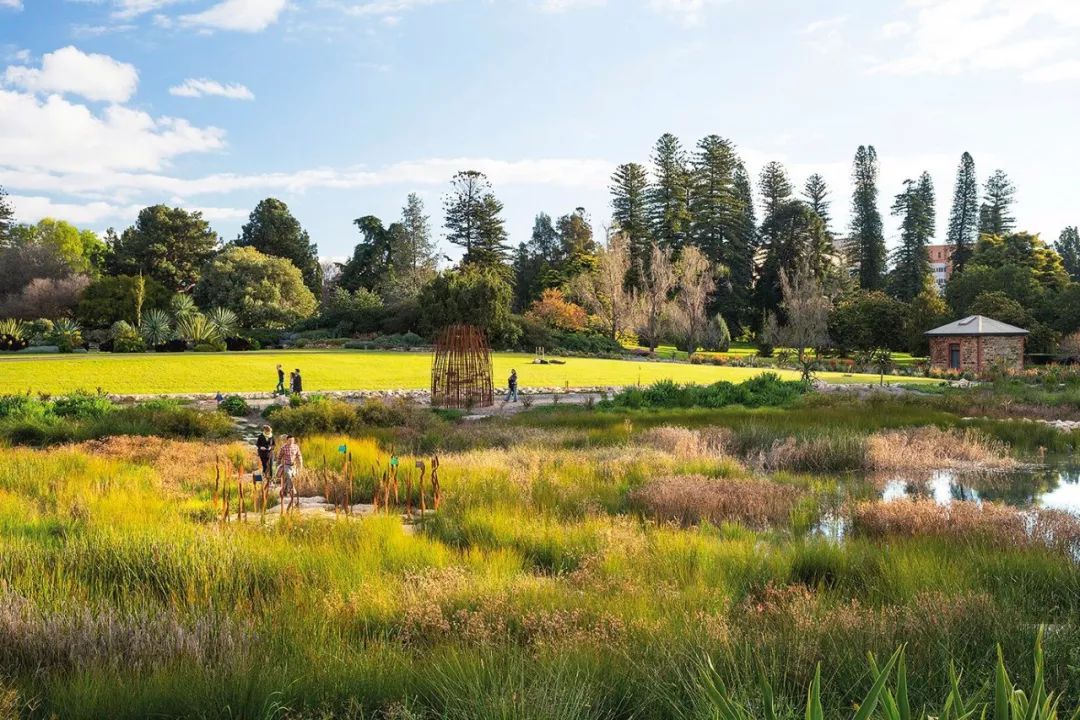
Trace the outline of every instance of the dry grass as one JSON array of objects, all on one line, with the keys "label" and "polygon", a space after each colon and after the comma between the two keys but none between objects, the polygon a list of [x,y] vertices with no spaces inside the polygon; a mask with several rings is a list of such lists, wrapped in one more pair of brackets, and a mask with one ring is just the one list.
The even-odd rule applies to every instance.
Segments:
[{"label": "dry grass", "polygon": [[760,479],[717,479],[701,475],[674,475],[651,481],[631,493],[631,501],[643,507],[647,514],[661,521],[675,521],[683,525],[691,525],[706,521],[714,523],[734,521],[756,528],[763,528],[787,523],[799,493],[795,488]]},{"label": "dry grass", "polygon": [[681,458],[690,458],[723,455],[731,444],[732,431],[728,428],[718,427],[706,428],[698,430],[674,426],[664,426],[650,429],[641,434],[640,441],[645,445]]},{"label": "dry grass", "polygon": [[872,537],[938,537],[952,540],[982,542],[1008,547],[1043,546],[1060,551],[1074,553],[1080,550],[1080,519],[1061,511],[1041,509],[1024,510],[989,502],[958,502],[942,505],[930,500],[903,500],[887,502],[879,501],[858,504],[854,510],[851,524],[855,533]]},{"label": "dry grass", "polygon": [[174,490],[191,487],[195,483],[205,483],[208,477],[212,481],[215,463],[221,460],[223,473],[226,466],[242,462],[246,470],[254,469],[256,460],[253,447],[240,443],[223,444],[172,440],[155,437],[116,436],[98,440],[90,441],[76,445],[74,449],[96,456],[148,466],[155,470],[162,482],[164,488]]},{"label": "dry grass", "polygon": [[920,427],[877,433],[868,438],[867,459],[869,470],[892,470],[923,471],[939,469],[973,470],[982,469],[1002,470],[1015,468],[1020,463],[1009,455],[1008,449],[1003,443],[989,439],[977,432],[970,430],[944,430],[934,427]]}]

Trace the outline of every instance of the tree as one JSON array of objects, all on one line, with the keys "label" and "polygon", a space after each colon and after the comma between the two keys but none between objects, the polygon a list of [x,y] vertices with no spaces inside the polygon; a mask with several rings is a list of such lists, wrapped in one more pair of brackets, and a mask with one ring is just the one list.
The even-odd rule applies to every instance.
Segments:
[{"label": "tree", "polygon": [[689,187],[689,173],[686,154],[677,138],[671,134],[664,134],[657,141],[651,158],[656,180],[646,191],[647,215],[652,236],[662,248],[677,254],[685,244],[690,228]]},{"label": "tree", "polygon": [[457,173],[452,180],[450,193],[444,198],[445,222],[448,241],[465,249],[462,265],[474,264],[483,267],[496,267],[504,265],[509,248],[505,245],[507,236],[501,216],[503,206],[494,195],[487,177],[481,172],[470,170]]},{"label": "tree", "polygon": [[671,314],[671,296],[678,282],[675,268],[670,253],[662,250],[656,243],[652,243],[649,265],[638,270],[643,282],[636,292],[636,306],[638,314],[638,335],[648,343],[649,351],[655,351],[666,331]]},{"label": "tree", "polygon": [[952,258],[953,272],[958,273],[962,271],[974,249],[978,237],[979,223],[978,188],[974,160],[968,152],[963,152],[958,169],[952,207],[948,225],[947,241],[953,248]]},{"label": "tree", "polygon": [[458,323],[468,323],[482,328],[493,345],[500,347],[513,347],[520,336],[520,330],[512,319],[510,309],[513,291],[499,268],[472,263],[438,275],[422,289],[419,300],[421,310],[420,325],[423,332],[430,337],[446,326]]},{"label": "tree", "polygon": [[313,315],[317,308],[317,300],[305,284],[300,270],[288,259],[263,254],[251,247],[233,247],[224,251],[207,264],[194,291],[195,299],[203,308],[220,307],[234,311],[242,326],[252,328],[278,328],[290,326]]},{"label": "tree", "polygon": [[900,351],[907,349],[908,340],[902,331],[908,319],[909,306],[881,291],[858,290],[844,296],[837,304],[829,318],[829,334],[835,347],[845,353],[852,350],[871,351],[880,347]]},{"label": "tree", "polygon": [[286,203],[274,198],[268,198],[259,202],[250,215],[247,223],[242,226],[236,245],[240,247],[251,247],[264,254],[288,259],[301,271],[306,286],[317,296],[321,291],[322,279],[322,268],[319,261],[317,244],[311,242],[309,235],[291,213]]},{"label": "tree", "polygon": [[1074,281],[1080,281],[1080,232],[1076,226],[1070,226],[1063,229],[1054,248],[1061,257],[1063,265],[1070,276]]},{"label": "tree", "polygon": [[935,232],[936,219],[934,190],[932,180],[928,173],[923,172],[918,181],[907,180],[903,191],[896,196],[892,209],[893,216],[902,216],[901,243],[896,253],[895,269],[891,277],[892,294],[904,302],[909,302],[922,291],[931,275],[931,271],[927,246]]},{"label": "tree", "polygon": [[803,196],[812,211],[816,213],[822,221],[827,233],[831,218],[829,209],[831,202],[828,198],[830,192],[822,175],[815,173],[808,177],[803,189]]},{"label": "tree", "polygon": [[15,221],[14,207],[8,199],[8,195],[2,186],[0,186],[0,248],[6,247],[9,234],[13,226]]},{"label": "tree", "polygon": [[596,269],[581,274],[571,281],[572,294],[584,304],[587,309],[597,317],[611,340],[617,341],[633,321],[633,295],[627,288],[626,279],[630,271],[631,263],[628,238],[622,233],[615,233],[608,241],[607,246],[598,250]]},{"label": "tree", "polygon": [[100,271],[106,251],[106,246],[95,233],[89,230],[80,230],[66,221],[46,218],[33,225],[14,225],[7,233],[9,247],[41,247],[67,265],[71,273],[97,275]]},{"label": "tree", "polygon": [[857,265],[860,285],[867,290],[881,289],[884,285],[886,265],[886,251],[881,214],[877,206],[877,182],[879,171],[876,151],[873,146],[858,146],[853,166],[853,180],[855,188],[853,195],[850,245],[848,249],[849,256]]},{"label": "tree", "polygon": [[561,290],[552,288],[543,291],[539,299],[532,303],[524,316],[541,323],[550,328],[568,332],[579,332],[586,328],[588,320],[587,314],[582,307],[567,300]]},{"label": "tree", "polygon": [[[0,248],[0,298],[19,292],[35,279],[59,279],[71,274],[71,267],[50,248],[37,245],[26,245],[13,243],[9,246]],[[16,231],[22,226],[16,226],[12,232]]]},{"label": "tree", "polygon": [[0,317],[7,317],[28,320],[43,318],[54,320],[69,316],[76,305],[80,296],[91,281],[86,275],[68,275],[57,279],[49,278],[35,278],[19,292],[8,296],[0,303]]},{"label": "tree", "polygon": [[378,217],[369,215],[355,219],[353,223],[361,233],[362,239],[355,247],[351,258],[342,266],[338,281],[340,286],[351,292],[363,289],[373,290],[382,282],[391,267],[395,240],[394,236],[400,232],[394,225],[387,229]]},{"label": "tree", "polygon": [[597,250],[589,217],[584,208],[578,207],[575,211],[559,218],[557,225],[559,245],[557,254],[553,255],[553,275],[545,279],[545,283],[548,287],[564,283],[574,276],[595,266]]},{"label": "tree", "polygon": [[648,263],[650,259],[651,236],[648,219],[648,180],[645,168],[635,162],[618,166],[611,179],[610,191],[612,195],[612,220],[617,231],[625,236],[629,245],[631,260],[631,284],[638,285],[641,281],[640,272]]},{"label": "tree", "polygon": [[905,325],[907,338],[907,351],[915,355],[926,357],[929,353],[929,342],[924,333],[942,325],[948,320],[948,307],[932,278],[929,278],[922,291],[912,299],[907,308],[908,314]]},{"label": "tree", "polygon": [[764,215],[766,219],[776,211],[778,207],[789,201],[793,193],[792,187],[785,168],[779,161],[769,161],[763,168],[759,177],[759,191],[762,197]]},{"label": "tree", "polygon": [[707,342],[710,332],[710,316],[708,311],[710,298],[716,286],[715,271],[708,259],[695,247],[691,246],[684,249],[676,264],[676,273],[678,280],[676,299],[675,325],[682,349],[691,355]]},{"label": "tree", "polygon": [[816,274],[806,262],[799,264],[794,273],[781,272],[780,281],[783,300],[781,306],[786,319],[782,324],[775,314],[770,313],[766,321],[765,338],[774,346],[790,348],[795,351],[801,370],[803,382],[809,383],[812,378],[813,367],[817,352],[829,344],[828,326],[831,303],[825,294]]},{"label": "tree", "polygon": [[185,292],[193,287],[199,279],[199,272],[217,250],[219,239],[199,211],[189,212],[181,208],[170,208],[163,205],[155,205],[141,210],[134,226],[126,229],[120,237],[114,241],[106,266],[111,274],[143,275],[159,281],[171,290]]},{"label": "tree", "polygon": [[1026,308],[1003,291],[998,290],[981,292],[974,300],[969,307],[968,312],[974,315],[980,315],[1019,327],[1027,327],[1033,323],[1033,318]]},{"label": "tree", "polygon": [[434,271],[437,264],[437,256],[435,244],[432,236],[429,216],[425,214],[424,203],[416,193],[410,193],[402,210],[400,239],[402,245],[393,253],[395,266],[400,269],[409,268],[415,271],[423,270]]},{"label": "tree", "polygon": [[1011,213],[1011,208],[1015,201],[1015,187],[1003,170],[997,169],[986,182],[984,190],[984,200],[980,208],[979,219],[979,234],[1005,235],[1012,232],[1015,227],[1015,219]]},{"label": "tree", "polygon": [[804,265],[820,280],[824,278],[829,261],[828,257],[831,247],[821,219],[807,204],[797,200],[791,200],[775,208],[771,214],[762,225],[761,234],[764,256],[759,270],[756,291],[756,306],[768,312],[774,312],[781,307],[783,298],[781,279],[783,275],[794,276],[798,268]]}]

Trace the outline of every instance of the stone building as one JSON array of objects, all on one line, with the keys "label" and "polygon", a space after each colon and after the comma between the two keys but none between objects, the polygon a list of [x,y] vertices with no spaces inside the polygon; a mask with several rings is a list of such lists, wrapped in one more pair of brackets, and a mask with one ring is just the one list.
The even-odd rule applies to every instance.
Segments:
[{"label": "stone building", "polygon": [[990,318],[975,315],[926,332],[930,346],[930,362],[933,369],[944,370],[981,372],[992,367],[999,366],[1012,370],[1023,370],[1025,345],[1029,331]]}]

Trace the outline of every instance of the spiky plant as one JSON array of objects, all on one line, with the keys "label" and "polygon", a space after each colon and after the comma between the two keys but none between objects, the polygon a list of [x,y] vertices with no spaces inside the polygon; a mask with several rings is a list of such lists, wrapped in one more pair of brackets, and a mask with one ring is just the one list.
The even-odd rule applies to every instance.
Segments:
[{"label": "spiky plant", "polygon": [[173,325],[168,313],[160,309],[152,309],[144,313],[140,329],[140,333],[147,344],[153,346],[162,345],[173,339]]},{"label": "spiky plant", "polygon": [[0,335],[5,335],[10,336],[18,340],[25,340],[30,329],[28,324],[22,320],[12,318],[10,319],[4,319],[0,320]]},{"label": "spiky plant", "polygon": [[175,294],[170,301],[170,310],[174,319],[178,324],[181,319],[189,317],[198,313],[198,309],[194,301],[190,295],[182,294]]},{"label": "spiky plant", "polygon": [[195,313],[179,319],[176,324],[176,335],[181,338],[190,342],[195,345],[215,343],[221,341],[221,334],[219,328],[205,316],[199,313]]},{"label": "spiky plant", "polygon": [[237,316],[232,310],[221,307],[213,307],[207,314],[209,321],[213,323],[218,329],[222,337],[231,337],[235,335],[239,327],[239,321]]},{"label": "spiky plant", "polygon": [[77,346],[82,344],[81,328],[75,320],[68,318],[61,318],[54,323],[53,330],[53,337],[56,345],[64,352],[69,352]]}]

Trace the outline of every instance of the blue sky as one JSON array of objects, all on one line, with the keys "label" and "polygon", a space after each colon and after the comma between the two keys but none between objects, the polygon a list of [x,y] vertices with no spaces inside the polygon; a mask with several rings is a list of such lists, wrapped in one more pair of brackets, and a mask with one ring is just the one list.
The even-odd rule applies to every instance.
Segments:
[{"label": "blue sky", "polygon": [[[709,132],[733,139],[754,175],[765,161],[781,160],[799,185],[811,171],[823,172],[832,187],[836,229],[843,231],[848,220],[850,162],[857,144],[873,143],[880,153],[883,213],[905,178],[930,170],[939,195],[939,235],[943,235],[959,155],[971,151],[982,179],[1001,166],[1018,186],[1018,223],[1052,241],[1066,224],[1079,224],[1080,4],[1077,0],[495,0],[0,0],[0,182],[12,196],[21,221],[56,215],[98,230],[129,225],[140,207],[160,201],[203,210],[223,238],[233,238],[255,202],[270,195],[285,199],[327,257],[345,257],[358,238],[350,220],[371,213],[392,221],[410,190],[423,196],[440,233],[442,196],[454,171],[473,167],[487,172],[503,202],[513,243],[527,239],[535,213],[561,214],[584,205],[599,228],[609,219],[608,177],[617,162],[647,162],[651,146],[662,132],[676,133],[688,147]],[[895,236],[897,222],[887,218],[888,235]]]}]

